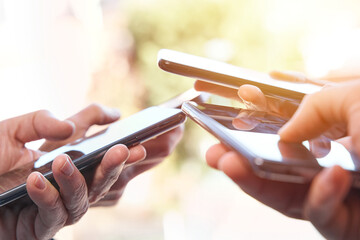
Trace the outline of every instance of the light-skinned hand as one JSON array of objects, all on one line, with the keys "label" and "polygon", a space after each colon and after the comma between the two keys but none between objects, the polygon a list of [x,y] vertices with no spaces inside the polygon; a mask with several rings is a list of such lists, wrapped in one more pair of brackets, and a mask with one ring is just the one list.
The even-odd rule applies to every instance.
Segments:
[{"label": "light-skinned hand", "polygon": [[[360,207],[360,199],[359,190],[351,188],[351,174],[338,166],[324,169],[309,184],[298,184],[274,181],[261,178],[254,174],[247,160],[222,144],[218,144],[211,147],[206,154],[206,158],[209,165],[224,172],[243,190],[254,198],[288,216],[310,221],[326,239],[356,239],[360,238],[358,229],[360,224],[360,216],[357,212]],[[322,91],[305,97],[300,106],[290,120],[279,132],[282,140],[293,142],[300,142],[314,138],[324,134],[333,138],[343,137],[340,141],[350,150],[360,154],[360,101],[360,80],[325,87]],[[241,86],[238,92],[240,99],[251,100],[254,105],[266,108],[268,103],[261,91],[252,86]],[[277,113],[284,112],[278,108]]]}]

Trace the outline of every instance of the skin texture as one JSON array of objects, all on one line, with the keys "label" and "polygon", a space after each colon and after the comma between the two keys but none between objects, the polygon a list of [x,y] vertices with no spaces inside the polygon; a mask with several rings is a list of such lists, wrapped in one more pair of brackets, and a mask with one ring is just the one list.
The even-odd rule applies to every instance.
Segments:
[{"label": "skin texture", "polygon": [[[208,165],[222,171],[227,175],[244,191],[259,201],[288,216],[310,221],[323,236],[328,239],[360,239],[359,229],[360,223],[360,194],[359,190],[351,188],[351,175],[339,166],[324,169],[308,184],[297,184],[273,181],[261,178],[254,174],[246,159],[220,143],[213,146],[207,151],[206,158]],[[338,141],[354,152],[360,155],[360,81],[353,81],[325,87],[321,92],[306,96],[290,120],[279,132],[281,139],[290,142],[301,142],[324,134],[335,139],[342,137]],[[261,91],[254,90],[254,86],[242,85],[238,91],[239,99],[260,103],[259,109],[268,105],[268,100],[264,101]],[[275,111],[282,114],[282,108]]]},{"label": "skin texture", "polygon": [[[86,212],[90,206],[107,206],[117,204],[127,183],[133,178],[142,172],[152,167],[158,163],[171,152],[182,136],[182,128],[178,128],[144,144],[129,149],[123,145],[117,145],[108,150],[101,162],[92,172],[87,174],[92,177],[86,178],[75,167],[68,155],[60,155],[53,161],[52,168],[55,180],[59,187],[59,191],[38,172],[31,173],[27,180],[27,189],[29,197],[20,200],[4,207],[0,208],[0,235],[2,239],[49,239],[64,226],[76,223]],[[97,104],[93,104],[64,121],[57,120],[50,112],[42,110],[0,122],[0,157],[3,161],[0,167],[0,174],[37,159],[44,153],[83,137],[92,125],[104,125],[118,120],[120,116],[118,110],[109,109]],[[33,150],[26,148],[25,143],[43,138],[47,140],[39,150]],[[125,164],[133,164],[129,167],[124,169]]]}]

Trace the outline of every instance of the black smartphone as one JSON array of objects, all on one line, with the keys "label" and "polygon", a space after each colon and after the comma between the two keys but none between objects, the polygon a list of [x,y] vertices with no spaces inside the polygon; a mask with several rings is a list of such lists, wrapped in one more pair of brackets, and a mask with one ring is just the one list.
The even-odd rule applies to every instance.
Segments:
[{"label": "black smartphone", "polygon": [[129,117],[111,124],[109,127],[93,135],[76,141],[61,147],[45,154],[35,161],[1,175],[0,176],[0,206],[3,206],[15,200],[27,195],[26,186],[26,179],[32,171],[37,171],[43,174],[50,182],[54,183],[53,175],[51,169],[52,163],[56,156],[65,153],[69,155],[78,169],[82,172],[87,169],[99,163],[108,149],[117,144],[123,144],[129,147],[137,145],[175,128],[184,122],[186,118],[185,114],[179,109],[155,106],[141,111]]},{"label": "black smartphone", "polygon": [[309,83],[298,83],[282,81],[271,78],[268,74],[262,73],[232,65],[226,63],[205,58],[184,53],[166,49],[161,49],[158,54],[158,66],[162,69],[168,72],[209,82],[231,88],[237,89],[244,84],[250,84],[256,86],[261,89],[264,94],[273,98],[278,98],[284,100],[292,101],[298,103],[302,100],[305,95],[321,90],[321,86]]},{"label": "black smartphone", "polygon": [[190,102],[186,102],[181,106],[186,115],[230,148],[234,150],[247,159],[251,166],[255,174],[261,177],[274,180],[287,182],[304,183],[310,182],[315,175],[323,168],[338,165],[351,172],[353,179],[353,187],[360,188],[360,168],[358,156],[349,151],[342,145],[325,137],[319,137],[319,138],[301,143],[291,143],[280,141],[280,137],[276,134],[278,130],[287,120],[267,112],[261,112],[238,108],[225,107],[217,105],[205,104]]}]

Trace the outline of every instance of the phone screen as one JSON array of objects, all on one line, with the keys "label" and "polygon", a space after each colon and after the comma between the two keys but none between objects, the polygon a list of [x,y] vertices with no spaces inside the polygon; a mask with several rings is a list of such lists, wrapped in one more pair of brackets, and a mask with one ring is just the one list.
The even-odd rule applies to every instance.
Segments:
[{"label": "phone screen", "polygon": [[303,143],[291,143],[280,141],[280,137],[276,134],[279,129],[287,120],[271,113],[250,110],[217,105],[185,103],[182,110],[192,119],[224,143],[238,152],[249,160],[255,172],[264,177],[279,180],[301,182],[309,181],[314,175],[324,167],[329,167],[337,165],[358,175],[360,169],[358,157],[351,153],[342,145],[323,136]]},{"label": "phone screen", "polygon": [[159,135],[174,128],[185,121],[185,116],[180,109],[176,109],[163,107],[150,107],[131,116],[110,125],[108,128],[93,135],[76,141],[45,154],[35,161],[22,166],[22,167],[15,169],[0,176],[0,206],[6,203],[26,194],[26,180],[29,174],[34,171],[40,172],[51,181],[52,176],[51,165],[56,156],[65,153],[69,155],[79,170],[81,170],[89,166],[94,165],[101,161],[102,157],[109,148],[117,144],[123,144],[129,147],[139,144],[149,139]]}]

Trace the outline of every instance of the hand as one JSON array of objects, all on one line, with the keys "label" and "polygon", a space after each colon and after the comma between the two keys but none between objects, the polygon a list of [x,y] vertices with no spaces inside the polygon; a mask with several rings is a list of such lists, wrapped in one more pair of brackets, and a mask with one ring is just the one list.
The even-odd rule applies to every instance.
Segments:
[{"label": "hand", "polygon": [[[59,192],[39,173],[35,172],[31,173],[27,180],[27,191],[32,202],[25,199],[0,208],[0,237],[6,239],[50,239],[61,227],[77,222],[87,211],[89,204],[95,203],[105,195],[118,178],[125,162],[130,163],[143,159],[146,155],[145,150],[141,145],[129,150],[124,145],[116,145],[107,152],[99,165],[95,168],[92,181],[88,184],[67,155],[60,155],[53,161],[52,168],[56,182],[59,186]],[[113,122],[119,118],[118,113],[97,105],[92,105],[67,120],[59,121],[46,111],[39,111],[0,122],[0,155],[2,162],[0,169],[1,174],[36,159],[44,152],[27,149],[24,143],[43,138],[49,140],[43,145],[42,150],[55,148],[84,135],[89,127],[94,124],[105,124]]]},{"label": "hand", "polygon": [[[211,83],[198,80],[195,83],[194,88],[199,91],[204,91],[208,92],[240,101],[244,104],[244,108],[255,111],[251,115],[259,115],[259,116],[265,112],[274,115],[283,119],[283,121],[287,121],[294,113],[297,109],[298,105],[288,101],[275,98],[271,96],[267,96],[262,93],[260,89],[252,85],[247,85],[247,84],[240,86],[238,90]],[[283,81],[295,82],[300,84],[305,83],[310,83],[324,86],[325,89],[336,85],[336,83],[332,83],[326,80],[312,79],[307,78],[304,74],[295,72],[284,72],[274,71],[269,74],[272,78]],[[251,122],[251,117],[246,116],[246,112],[242,111],[233,121],[233,125],[236,129],[243,130],[251,130],[255,128],[259,122],[255,121]],[[310,151],[316,156],[320,157],[326,155],[329,151],[329,142],[322,137],[321,139],[315,139],[310,141]],[[326,132],[322,135],[331,139],[336,139],[345,146],[347,146],[347,139],[338,139],[346,136],[346,131],[342,124],[335,124]]]},{"label": "hand", "polygon": [[[222,145],[218,144],[209,149],[206,156],[209,165],[223,171],[238,185],[247,193],[267,205],[290,217],[308,220],[328,239],[359,239],[358,229],[360,222],[360,216],[357,211],[360,207],[359,189],[351,189],[351,178],[350,173],[337,166],[322,170],[313,180],[310,184],[296,184],[273,181],[259,178],[253,172],[245,159]],[[338,124],[345,126],[349,135],[346,139],[350,148],[359,155],[360,151],[360,128],[358,124],[360,116],[360,98],[358,93],[360,89],[360,81],[354,81],[327,88],[315,94],[306,96],[293,118],[280,130],[279,134],[284,141],[299,142],[316,137],[331,129]]]},{"label": "hand", "polygon": [[161,135],[154,139],[144,143],[143,146],[145,147],[147,154],[146,158],[143,161],[137,162],[134,164],[126,165],[123,171],[120,176],[110,189],[107,195],[93,206],[111,206],[117,203],[121,197],[123,193],[128,182],[135,177],[144,172],[156,166],[163,161],[166,156],[170,155],[180,140],[183,134],[183,124],[181,126],[162,135]]},{"label": "hand", "polygon": [[[96,193],[88,196],[95,195],[95,199],[90,201],[91,207],[102,206],[112,206],[118,203],[129,181],[131,180],[140,174],[154,167],[163,161],[165,157],[171,154],[182,137],[184,127],[183,125],[177,128],[143,144],[146,154],[146,158],[142,156],[143,149],[138,147],[130,150],[134,152],[134,159],[127,160],[121,173],[117,179],[113,179],[110,189],[106,189],[106,194],[101,194],[94,191]],[[100,119],[101,115],[96,111],[102,111],[98,105],[93,106],[94,110],[90,112],[85,109],[79,113],[67,119],[76,125],[75,131],[71,137],[61,141],[47,141],[42,145],[40,149],[49,151],[76,140],[84,136],[91,125],[96,124],[100,124],[101,121],[105,124],[112,120]],[[101,185],[96,189],[104,189]],[[94,189],[98,184],[94,183]],[[112,169],[110,165],[108,169]]]},{"label": "hand", "polygon": [[[208,82],[197,80],[194,85],[194,88],[199,91],[203,91],[207,92],[232,99],[238,100],[242,102],[247,109],[270,112],[275,113],[289,119],[296,110],[298,106],[296,103],[284,100],[281,100],[268,95],[264,95],[259,88],[252,85],[245,84],[239,87],[239,89],[234,89],[215,84]],[[304,74],[296,72],[288,72],[272,71],[269,75],[273,78],[277,80],[300,83],[310,83],[322,86],[330,86],[335,84],[328,81],[319,79],[311,79],[307,78]]]}]

